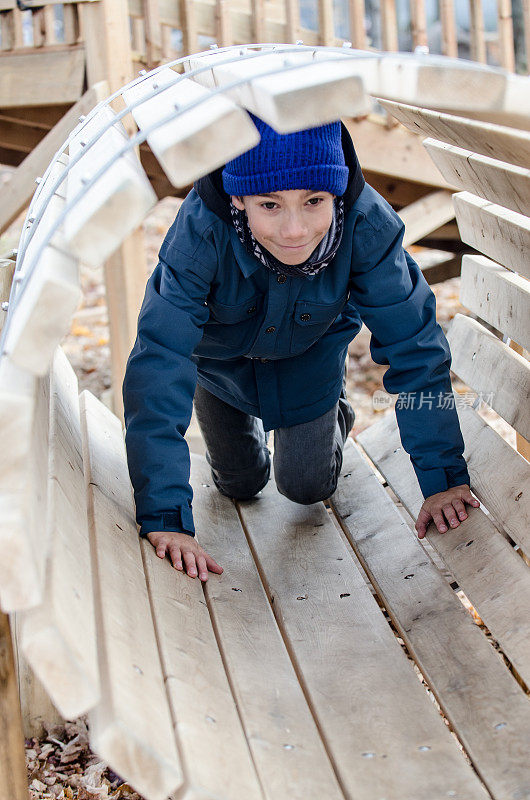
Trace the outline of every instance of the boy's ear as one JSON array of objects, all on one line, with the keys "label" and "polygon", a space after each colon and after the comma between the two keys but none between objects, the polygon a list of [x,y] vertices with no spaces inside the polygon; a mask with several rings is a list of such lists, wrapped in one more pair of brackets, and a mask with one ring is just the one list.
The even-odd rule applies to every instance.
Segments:
[{"label": "boy's ear", "polygon": [[238,210],[242,211],[245,210],[244,202],[243,201],[243,197],[239,196],[232,196],[231,198],[232,202]]}]

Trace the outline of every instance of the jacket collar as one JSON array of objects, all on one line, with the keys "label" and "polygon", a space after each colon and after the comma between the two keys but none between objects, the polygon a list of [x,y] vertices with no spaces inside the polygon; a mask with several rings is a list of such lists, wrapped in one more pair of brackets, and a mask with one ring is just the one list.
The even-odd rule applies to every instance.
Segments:
[{"label": "jacket collar", "polygon": [[[250,275],[262,264],[257,258],[248,253],[240,241],[233,226],[230,210],[230,196],[224,190],[222,182],[222,172],[224,164],[212,172],[198,179],[194,184],[194,189],[209,209],[224,221],[229,227],[229,234],[236,258],[245,277]],[[341,140],[346,164],[349,169],[349,176],[347,186],[344,195],[344,208],[345,216],[354,204],[365,185],[365,181],[349,131],[341,120]],[[305,276],[309,278],[315,276]]]}]

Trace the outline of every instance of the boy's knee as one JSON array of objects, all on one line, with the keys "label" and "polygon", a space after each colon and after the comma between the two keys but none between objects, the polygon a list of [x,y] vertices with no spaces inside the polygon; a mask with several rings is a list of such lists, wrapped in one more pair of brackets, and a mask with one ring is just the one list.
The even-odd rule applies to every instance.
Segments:
[{"label": "boy's knee", "polygon": [[269,480],[271,467],[270,462],[258,472],[245,472],[237,476],[233,475],[231,477],[216,475],[212,469],[212,475],[214,482],[221,494],[236,500],[249,500],[256,496],[266,485]]},{"label": "boy's knee", "polygon": [[286,497],[293,502],[304,505],[310,505],[328,499],[334,492],[336,488],[336,481],[331,479],[327,483],[315,485],[300,483],[292,484],[276,481],[277,488],[280,494]]}]

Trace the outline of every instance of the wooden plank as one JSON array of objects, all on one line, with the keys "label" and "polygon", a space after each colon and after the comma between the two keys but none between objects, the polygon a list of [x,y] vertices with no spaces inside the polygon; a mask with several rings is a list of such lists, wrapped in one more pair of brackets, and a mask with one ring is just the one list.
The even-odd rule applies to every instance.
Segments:
[{"label": "wooden plank", "polygon": [[37,177],[43,175],[49,163],[57,151],[78,122],[79,115],[86,115],[94,106],[108,95],[108,86],[106,82],[100,82],[89,89],[82,97],[38,144],[2,187],[2,196],[3,200],[0,210],[0,233],[4,231],[16,218],[29,202],[35,190],[35,181]]},{"label": "wooden plank", "polygon": [[[251,0],[251,10],[253,22],[253,28],[254,34],[253,41],[257,43],[265,41],[265,13],[264,4],[265,0]],[[287,7],[286,9],[286,15],[288,14]],[[293,43],[296,39],[292,39]]]},{"label": "wooden plank", "polygon": [[[352,137],[363,172],[377,173],[386,177],[391,176],[392,184],[396,184],[395,178],[414,182],[418,186],[427,186],[431,189],[436,188],[456,188],[444,179],[421,143],[420,137],[414,136],[404,128],[400,126],[389,129],[384,125],[382,120],[374,115],[364,119],[357,120],[343,119],[344,123]],[[373,175],[366,178],[372,184]]]},{"label": "wooden plank", "polygon": [[[223,662],[225,654],[220,652],[209,609],[205,601],[201,583],[176,573],[168,559],[161,562],[150,542],[142,540],[142,549],[165,681],[173,716],[177,721],[179,748],[188,767],[184,793],[186,797],[222,798],[235,797],[262,798],[260,785],[239,716],[246,710],[235,703]],[[240,525],[231,502],[225,499],[232,525]],[[267,600],[262,591],[262,612],[271,616]],[[217,517],[213,523],[214,530],[229,526]],[[278,768],[278,763],[270,761],[271,773]],[[275,685],[282,679],[275,670]],[[175,611],[178,611],[178,624],[175,626]],[[242,661],[247,659],[245,652],[241,650]],[[199,481],[196,468],[194,486]],[[284,661],[290,667],[287,656]],[[245,620],[239,619],[240,627]],[[236,598],[232,595],[232,606]]]},{"label": "wooden plank", "polygon": [[163,800],[184,782],[175,742],[172,722],[168,706],[145,579],[121,425],[118,419],[87,390],[80,397],[85,474],[97,627],[101,701],[89,714],[90,744],[92,749],[148,800]]},{"label": "wooden plank", "polygon": [[[204,457],[193,454],[191,462],[191,481],[197,502],[194,511],[201,545],[210,553],[222,553],[223,576],[211,576],[204,587],[208,607],[217,633],[219,645],[251,753],[265,797],[280,798],[285,795],[285,787],[289,786],[289,797],[298,800],[326,797],[333,800],[344,797],[318,728],[308,704],[289,650],[284,641],[275,616],[275,599],[266,593],[256,563],[234,504],[218,492],[212,482],[210,469]],[[240,797],[240,793],[230,793],[227,785],[227,797]],[[223,750],[217,756],[230,758]],[[219,714],[212,714],[220,722]]]},{"label": "wooden plank", "polygon": [[394,0],[381,0],[380,10],[381,18],[381,31],[382,49],[385,51],[399,51],[398,36],[398,32],[396,6]]},{"label": "wooden plank", "polygon": [[[82,295],[79,283],[77,260],[69,255],[60,232],[56,232],[48,245],[44,246],[44,241],[54,226],[65,205],[64,197],[57,192],[48,201],[49,187],[66,168],[67,158],[62,155],[53,166],[39,190],[32,208],[35,214],[41,204],[45,203],[44,213],[26,249],[20,269],[21,276],[28,276],[12,299],[6,324],[5,348],[14,364],[36,375],[43,376],[48,372],[55,349],[69,329],[72,317],[80,301]],[[54,313],[50,315],[50,308],[54,308]],[[64,191],[64,183],[59,189]]]},{"label": "wooden plank", "polygon": [[[70,169],[68,176],[67,202],[72,203],[75,197],[81,193],[80,198],[70,211],[64,223],[64,234],[67,244],[76,255],[85,262],[95,266],[101,265],[140,224],[149,210],[156,202],[156,196],[135,154],[130,150],[119,157],[117,155],[127,143],[127,136],[121,124],[115,124],[103,132],[104,126],[116,117],[108,106],[103,106],[95,116],[82,123],[76,135],[70,140],[69,153],[71,158],[84,149],[83,157]],[[107,170],[91,187],[83,191],[83,186],[107,163]],[[85,147],[94,136],[99,136],[92,147]]]},{"label": "wooden plank", "polygon": [[440,0],[440,17],[442,32],[442,54],[448,57],[458,58],[458,47],[455,16],[454,0]]},{"label": "wooden plank", "polygon": [[44,538],[38,526],[34,524],[37,518],[41,519],[46,499],[43,490],[47,465],[44,456],[48,430],[46,410],[45,382],[36,380],[34,376],[24,372],[12,364],[4,355],[0,361],[0,424],[3,434],[3,446],[0,452],[0,474],[2,478],[0,494],[0,604],[5,613],[34,606],[40,602],[42,597],[43,562],[46,550]]},{"label": "wooden plank", "polygon": [[462,262],[460,293],[460,303],[496,329],[530,350],[530,282],[525,278],[510,272],[497,264],[482,256],[464,255]]},{"label": "wooden plank", "polygon": [[[223,66],[219,63],[226,59],[226,54],[209,53],[199,57],[191,57],[185,64],[186,71],[201,66],[210,66],[210,70],[197,75],[192,78],[207,88],[213,85],[224,86],[235,80],[249,78],[243,84],[226,91],[227,96],[259,116],[279,132],[285,133],[332,121],[343,116],[353,116],[369,109],[369,103],[354,62],[331,60],[314,63],[311,50],[284,55],[271,53],[244,61],[235,60]],[[300,69],[285,71],[284,66],[300,64]],[[278,70],[276,74],[259,77],[270,70]]]},{"label": "wooden plank", "polygon": [[[305,506],[292,502],[278,493],[271,480],[257,499],[237,504],[263,582],[313,713],[345,795],[371,798],[394,797],[422,798],[446,795],[449,790],[468,798],[487,796],[419,681],[345,544],[322,503]],[[378,556],[384,561],[391,558],[381,549]]]},{"label": "wooden plank", "polygon": [[[493,797],[505,797],[518,790],[523,794],[528,778],[528,765],[524,754],[524,743],[530,738],[530,709],[515,679],[464,607],[407,524],[358,448],[349,438],[344,449],[344,461],[336,491],[331,500],[332,507],[340,519],[344,531],[363,567],[367,572],[408,650],[413,656],[478,774]],[[497,726],[503,722],[507,735],[501,737]]]},{"label": "wooden plank", "polygon": [[192,54],[200,49],[198,42],[198,30],[196,16],[196,9],[197,3],[193,0],[180,0],[180,4],[182,20],[183,44],[183,54]]},{"label": "wooden plank", "polygon": [[481,502],[485,505],[499,527],[506,531],[511,537],[526,553],[530,553],[530,468],[527,461],[520,456],[509,444],[468,405],[462,403],[458,409],[459,419],[466,446],[465,455],[474,491]]},{"label": "wooden plank", "polygon": [[[297,0],[285,0],[286,16],[286,41],[290,43],[295,43],[299,39],[300,31],[300,9]],[[257,42],[264,40],[262,39],[256,39]]]},{"label": "wooden plank", "polygon": [[526,438],[530,438],[530,363],[522,356],[515,352],[476,321],[458,313],[452,320],[447,336],[452,351],[452,362],[451,369],[472,389],[483,396],[484,401]]},{"label": "wooden plank", "polygon": [[232,31],[231,24],[229,0],[216,0],[215,12],[217,32],[217,36],[216,38],[220,46],[224,47],[232,45]]},{"label": "wooden plank", "polygon": [[498,0],[497,5],[497,13],[498,17],[497,22],[498,37],[501,65],[504,69],[515,72],[514,33],[510,0]]},{"label": "wooden plank", "polygon": [[145,40],[147,63],[147,68],[152,69],[160,63],[162,55],[162,46],[160,22],[158,4],[158,0],[143,0],[144,19],[145,31]]},{"label": "wooden plank", "polygon": [[[442,559],[507,657],[525,682],[530,679],[530,618],[528,614],[530,599],[530,583],[527,565],[482,510],[467,506],[469,517],[455,529],[440,535],[434,524],[430,524],[426,537]],[[401,444],[393,412],[360,433],[357,439],[410,514],[415,520],[424,501],[411,463]]]},{"label": "wooden plank", "polygon": [[[0,302],[4,303],[9,301],[9,297],[15,266],[15,262],[10,259],[0,259]],[[0,331],[2,330],[8,311],[0,310]]]},{"label": "wooden plank", "polygon": [[97,664],[95,619],[87,525],[77,378],[60,346],[55,353],[51,371],[50,454],[48,484],[48,510],[46,524],[50,541],[50,550],[46,565],[43,600],[39,606],[26,612],[23,617],[21,641],[25,656],[64,718],[73,719],[91,709],[99,699],[99,680]]},{"label": "wooden plank", "polygon": [[478,153],[525,168],[530,162],[530,133],[505,126],[497,125],[404,104],[381,99],[381,105],[410,130],[417,133],[421,132],[432,138]]},{"label": "wooden plank", "polygon": [[46,690],[32,669],[22,651],[20,643],[22,623],[25,611],[21,611],[10,614],[10,620],[15,657],[23,732],[25,738],[43,738],[47,737],[46,725],[59,725],[64,726],[64,720],[53,704]]},{"label": "wooden plank", "polygon": [[8,616],[0,611],[0,729],[2,733],[0,737],[0,796],[12,800],[27,800],[29,794],[26,769],[24,743],[12,645],[9,620]]},{"label": "wooden plank", "polygon": [[178,76],[174,70],[166,68],[157,73],[153,78],[140,82],[122,93],[127,104],[139,101],[153,90],[163,86],[167,87],[162,93],[136,106],[132,113],[140,129],[145,130],[168,116],[168,108],[179,107],[204,99],[198,106],[182,113],[147,136],[148,143],[172,184],[178,187],[187,186],[199,177],[208,173],[258,144],[259,134],[246,112],[227,98],[217,95],[211,96],[210,91],[194,81],[185,78],[176,83]]},{"label": "wooden plank", "polygon": [[425,8],[423,0],[409,0],[411,21],[411,32],[413,49],[416,47],[428,46],[427,25]]},{"label": "wooden plank", "polygon": [[403,239],[403,247],[407,247],[443,225],[455,217],[451,193],[445,190],[439,190],[429,194],[399,211],[399,215],[405,224],[405,233]]},{"label": "wooden plank", "polygon": [[506,267],[530,278],[530,219],[526,216],[492,203],[468,192],[459,192],[453,196],[456,217],[462,241],[477,249]]},{"label": "wooden plank", "polygon": [[459,188],[470,191],[485,199],[526,215],[530,214],[530,169],[516,166],[451,145],[427,137],[423,144],[444,177]]},{"label": "wooden plank", "polygon": [[320,44],[323,46],[333,46],[335,42],[333,10],[333,0],[318,0],[318,24],[320,36]]},{"label": "wooden plank", "polygon": [[366,49],[365,7],[365,0],[348,0],[350,23],[350,36],[352,43],[352,47],[356,49]]},{"label": "wooden plank", "polygon": [[485,38],[484,19],[482,5],[482,0],[470,0],[470,35],[471,57],[473,60],[485,64],[487,60]]},{"label": "wooden plank", "polygon": [[82,96],[85,64],[84,47],[60,48],[38,52],[12,52],[0,55],[0,107],[10,107],[19,105],[22,97],[26,106],[41,105],[44,96],[50,105],[75,102]]}]

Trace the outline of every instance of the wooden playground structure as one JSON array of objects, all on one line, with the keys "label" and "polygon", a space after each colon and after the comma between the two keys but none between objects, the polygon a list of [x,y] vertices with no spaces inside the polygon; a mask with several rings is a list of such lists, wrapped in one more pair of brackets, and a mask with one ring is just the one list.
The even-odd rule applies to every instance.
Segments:
[{"label": "wooden playground structure", "polygon": [[[0,83],[1,159],[16,166],[0,211],[3,229],[31,201],[17,251],[0,261],[1,294],[0,415],[4,440],[0,458],[0,799],[27,799],[23,739],[49,713],[69,719],[88,713],[92,749],[147,799],[224,798],[408,800],[530,799],[530,523],[530,327],[530,100],[529,77],[456,59],[450,2],[442,7],[447,55],[392,52],[397,40],[394,4],[381,4],[387,52],[377,52],[365,41],[363,3],[350,3],[353,49],[334,38],[330,3],[321,1],[319,34],[299,29],[298,9],[290,1],[266,14],[263,4],[191,3],[130,3],[99,1],[61,4],[67,44],[51,40],[52,3],[24,11],[0,0],[3,59],[68,59],[61,103],[41,104],[51,94],[16,95],[12,78]],[[449,335],[455,373],[514,428],[516,452],[470,406],[457,402],[473,489],[481,504],[458,529],[441,536],[433,526],[420,543],[411,527],[423,500],[392,413],[347,443],[339,486],[330,501],[302,507],[279,495],[272,478],[257,501],[235,502],[216,492],[205,458],[193,454],[191,476],[199,542],[210,552],[222,552],[225,572],[202,586],[158,559],[149,541],[138,538],[118,403],[114,414],[87,391],[79,395],[76,377],[60,345],[79,300],[78,263],[105,265],[116,383],[125,363],[147,274],[140,224],[147,211],[165,194],[184,195],[195,180],[253,144],[246,108],[285,132],[341,117],[349,126],[367,181],[396,205],[407,224],[404,245],[420,242],[452,251],[462,275],[461,302],[471,313],[454,318]],[[507,8],[500,3],[499,52],[508,53]],[[413,2],[415,43],[424,44],[425,26],[419,3]],[[34,41],[25,47],[22,14],[31,13]],[[198,52],[198,36],[214,36],[219,46]],[[480,61],[480,25],[474,3],[475,51]],[[184,49],[174,52],[172,31],[180,27]],[[273,35],[275,44],[245,45]],[[149,71],[132,79],[138,65]]]}]

